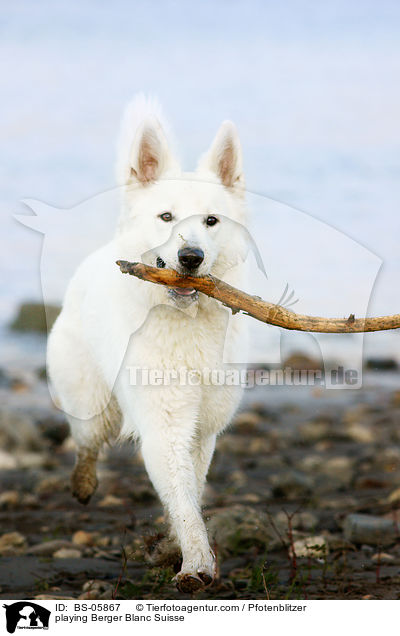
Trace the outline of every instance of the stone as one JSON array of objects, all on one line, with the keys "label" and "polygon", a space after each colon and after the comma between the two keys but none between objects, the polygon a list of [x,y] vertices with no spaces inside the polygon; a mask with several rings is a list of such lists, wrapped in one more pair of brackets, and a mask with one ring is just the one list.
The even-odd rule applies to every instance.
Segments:
[{"label": "stone", "polygon": [[380,545],[388,545],[397,540],[399,534],[393,521],[390,519],[370,515],[353,513],[347,516],[344,523],[344,535],[347,540],[357,544]]},{"label": "stone", "polygon": [[24,553],[26,549],[26,539],[21,533],[17,532],[9,532],[11,533],[6,533],[0,536],[0,555],[5,556],[11,556]]},{"label": "stone", "polygon": [[328,554],[329,550],[328,542],[324,536],[320,535],[311,536],[294,541],[293,546],[294,552],[297,557],[305,557],[322,558]]},{"label": "stone", "polygon": [[54,558],[67,559],[77,559],[81,557],[81,554],[80,550],[76,549],[66,548],[61,548],[54,553]]},{"label": "stone", "polygon": [[301,424],[298,428],[300,439],[308,443],[313,443],[322,439],[329,437],[331,427],[330,422],[324,419],[319,420],[315,420]]},{"label": "stone", "polygon": [[[243,494],[242,498],[244,502],[252,504],[256,503],[260,503],[262,501],[262,497],[255,493],[250,492]],[[269,497],[265,497],[268,493],[268,492],[264,490],[263,495],[265,499]]]},{"label": "stone", "polygon": [[99,600],[110,600],[114,599],[115,595],[114,589],[110,588],[111,589],[106,590],[103,592],[98,596]]},{"label": "stone", "polygon": [[395,560],[394,556],[388,553],[384,552],[378,552],[371,557],[372,561],[379,563],[384,562],[390,562]]},{"label": "stone", "polygon": [[150,484],[136,484],[131,493],[130,494],[132,500],[139,503],[145,503],[156,500],[157,496],[154,490]]},{"label": "stone", "polygon": [[[222,454],[242,456],[247,455],[247,449],[244,443],[244,438],[240,436],[230,433],[226,433],[217,440],[216,448],[217,452]],[[247,443],[250,440],[246,439]]]},{"label": "stone", "polygon": [[400,449],[391,447],[383,449],[375,455],[375,465],[383,470],[388,473],[393,473],[393,471],[398,471],[400,468]]},{"label": "stone", "polygon": [[318,472],[323,464],[324,460],[320,455],[312,454],[308,454],[303,457],[297,462],[297,467],[302,471],[308,473],[314,473]]},{"label": "stone", "polygon": [[102,536],[96,539],[96,546],[103,547],[107,547],[110,545],[111,541],[109,537],[107,536]]},{"label": "stone", "polygon": [[375,437],[373,430],[366,425],[357,422],[353,422],[345,428],[345,433],[348,438],[358,443],[367,444],[374,443]]},{"label": "stone", "polygon": [[245,411],[238,414],[235,418],[233,422],[234,431],[239,433],[244,434],[252,433],[258,430],[261,423],[263,419],[258,413],[251,411]]},{"label": "stone", "polygon": [[236,488],[241,488],[245,486],[248,480],[248,478],[245,472],[241,470],[233,470],[229,475],[229,482],[233,484]]},{"label": "stone", "polygon": [[237,504],[228,508],[215,511],[206,523],[209,533],[211,544],[215,541],[219,551],[224,553],[237,555],[245,552],[250,548],[255,546],[264,550],[268,547],[272,549],[280,544],[275,532],[272,527],[266,514],[249,506]]},{"label": "stone", "polygon": [[32,469],[41,468],[49,464],[49,458],[46,453],[34,452],[21,452],[18,450],[15,455],[17,462],[18,468],[27,469]]},{"label": "stone", "polygon": [[265,420],[266,419],[273,419],[273,421],[276,417],[276,414],[271,409],[267,408],[265,402],[261,401],[253,401],[250,405],[251,412],[253,412],[260,416]]},{"label": "stone", "polygon": [[63,540],[54,540],[50,541],[46,541],[42,543],[32,546],[28,549],[27,554],[31,555],[47,557],[48,556],[53,556],[58,550],[65,549],[74,549],[74,545],[70,542]]},{"label": "stone", "polygon": [[124,502],[123,503],[123,499],[120,498],[110,494],[104,497],[98,504],[99,507],[115,507],[122,506]]},{"label": "stone", "polygon": [[350,495],[345,494],[340,496],[335,493],[331,495],[325,496],[319,500],[319,504],[320,508],[330,510],[340,510],[341,508],[348,509],[356,508],[359,503],[358,499]]},{"label": "stone", "polygon": [[83,593],[78,597],[79,599],[84,600],[84,599],[93,600],[101,598],[112,598],[112,595],[108,595],[113,592],[113,586],[109,583],[96,579],[92,579],[85,582],[82,588]]},{"label": "stone", "polygon": [[337,456],[325,460],[321,466],[320,471],[322,474],[335,479],[342,485],[349,485],[354,473],[353,468],[354,464],[354,460],[346,456]]},{"label": "stone", "polygon": [[[309,531],[314,529],[317,525],[319,520],[317,516],[312,513],[308,511],[303,511],[295,514],[291,517],[292,528],[296,529]],[[281,509],[274,517],[274,521],[276,525],[282,532],[286,532],[288,528],[288,517],[286,513]]]},{"label": "stone", "polygon": [[264,471],[268,471],[275,472],[287,466],[286,462],[284,460],[281,455],[277,454],[275,455],[263,456],[257,458],[257,466]]},{"label": "stone", "polygon": [[59,595],[53,594],[40,594],[33,597],[36,600],[75,600],[75,597],[70,596],[62,594],[57,594]]},{"label": "stone", "polygon": [[74,533],[72,537],[72,541],[74,544],[86,546],[90,546],[94,544],[95,540],[95,539],[92,533],[81,530],[79,530]]},{"label": "stone", "polygon": [[356,552],[356,547],[352,543],[348,541],[343,538],[342,534],[338,534],[329,532],[325,530],[323,535],[325,538],[331,551],[347,551]]},{"label": "stone", "polygon": [[371,412],[371,408],[368,404],[360,403],[347,409],[344,413],[342,419],[343,423],[349,425],[353,423],[360,423],[365,421],[365,420]]},{"label": "stone", "polygon": [[27,493],[22,495],[21,505],[25,508],[27,508],[34,509],[40,507],[40,504],[38,498],[34,495],[30,493]]},{"label": "stone", "polygon": [[388,496],[386,500],[386,502],[390,504],[394,504],[400,502],[400,488],[397,488],[391,492]]},{"label": "stone", "polygon": [[312,492],[314,483],[311,477],[299,471],[293,470],[288,470],[271,476],[271,484],[274,497],[279,498],[283,498],[291,500],[308,495]]},{"label": "stone", "polygon": [[20,502],[20,496],[18,492],[13,490],[8,490],[10,491],[5,491],[0,494],[0,508],[4,509],[8,509],[17,507]]},{"label": "stone", "polygon": [[7,452],[0,449],[0,470],[15,470],[17,467],[17,461],[15,457],[11,454]]},{"label": "stone", "polygon": [[90,590],[86,592],[84,592],[78,596],[78,600],[97,600],[99,597],[99,592],[96,590]]},{"label": "stone", "polygon": [[68,491],[70,487],[69,480],[61,476],[56,475],[52,475],[42,479],[38,483],[35,488],[35,494],[51,494],[55,492],[63,492]]},{"label": "stone", "polygon": [[258,455],[268,455],[271,451],[271,440],[265,437],[257,436],[248,438],[248,442],[246,445],[246,454],[251,456]]}]

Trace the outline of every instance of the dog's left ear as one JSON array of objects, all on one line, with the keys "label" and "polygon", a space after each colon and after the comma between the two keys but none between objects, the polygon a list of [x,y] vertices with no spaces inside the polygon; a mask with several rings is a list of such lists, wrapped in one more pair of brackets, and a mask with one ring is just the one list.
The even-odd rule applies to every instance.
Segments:
[{"label": "dog's left ear", "polygon": [[139,94],[128,104],[122,120],[118,145],[116,173],[119,186],[134,184],[145,185],[153,183],[171,172],[180,173],[179,166],[170,149],[170,145],[165,132],[169,128],[165,120],[160,106],[155,99]]},{"label": "dog's left ear", "polygon": [[243,171],[241,145],[235,125],[230,121],[225,121],[221,125],[209,150],[200,160],[198,168],[199,171],[210,171],[216,175],[224,186],[228,188],[233,188],[239,192],[244,191],[245,183]]}]

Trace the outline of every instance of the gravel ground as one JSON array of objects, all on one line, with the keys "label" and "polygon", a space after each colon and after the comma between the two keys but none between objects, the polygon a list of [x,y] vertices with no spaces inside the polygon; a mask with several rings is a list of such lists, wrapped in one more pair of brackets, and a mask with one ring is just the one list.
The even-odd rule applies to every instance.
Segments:
[{"label": "gravel ground", "polygon": [[[241,410],[230,429],[220,437],[210,472],[204,502],[204,515],[219,564],[218,578],[212,585],[192,597],[200,599],[400,599],[400,405],[400,373],[366,375],[365,388],[355,391],[330,391],[297,387],[258,388],[247,391]],[[87,508],[74,501],[69,493],[69,477],[74,461],[73,446],[63,417],[50,403],[45,382],[40,373],[10,377],[4,370],[0,375],[0,598],[160,599],[191,598],[177,591],[172,579],[179,566],[179,556],[170,551],[163,540],[165,529],[162,509],[147,476],[139,452],[128,445],[105,451],[99,465],[100,488]]]}]

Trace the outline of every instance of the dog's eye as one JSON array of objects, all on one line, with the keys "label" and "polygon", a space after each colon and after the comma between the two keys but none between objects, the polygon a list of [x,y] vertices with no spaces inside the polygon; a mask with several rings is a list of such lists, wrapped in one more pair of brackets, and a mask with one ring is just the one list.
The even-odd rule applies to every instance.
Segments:
[{"label": "dog's eye", "polygon": [[211,227],[212,226],[216,225],[219,221],[220,220],[216,217],[211,215],[207,217],[205,221],[206,225]]},{"label": "dog's eye", "polygon": [[161,218],[164,222],[168,222],[172,221],[172,214],[169,212],[165,212],[159,215],[160,220]]}]

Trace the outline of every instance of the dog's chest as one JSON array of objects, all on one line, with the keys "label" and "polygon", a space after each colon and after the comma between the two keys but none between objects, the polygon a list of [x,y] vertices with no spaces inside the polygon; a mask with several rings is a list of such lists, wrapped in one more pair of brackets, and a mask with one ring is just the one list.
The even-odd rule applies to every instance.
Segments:
[{"label": "dog's chest", "polygon": [[156,307],[150,312],[146,321],[135,338],[134,352],[148,364],[157,364],[163,367],[172,367],[187,366],[191,368],[198,368],[204,366],[221,366],[226,339],[231,337],[228,327],[229,315],[226,309],[210,303],[206,309],[199,307],[194,317],[174,308],[163,306]]}]

